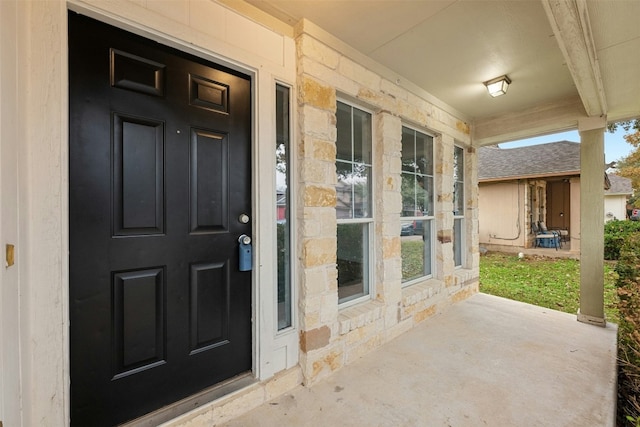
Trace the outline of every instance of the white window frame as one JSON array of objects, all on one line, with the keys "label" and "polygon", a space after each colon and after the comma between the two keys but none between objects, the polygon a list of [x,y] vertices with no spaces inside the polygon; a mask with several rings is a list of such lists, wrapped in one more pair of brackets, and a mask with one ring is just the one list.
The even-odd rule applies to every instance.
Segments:
[{"label": "white window frame", "polygon": [[[432,186],[431,191],[432,199],[431,201],[433,205],[432,210],[432,215],[428,216],[402,216],[402,210],[400,219],[401,223],[407,221],[421,221],[429,224],[430,260],[429,259],[431,274],[421,276],[405,281],[401,279],[402,287],[410,286],[416,283],[421,282],[430,278],[435,277],[435,268],[436,270],[435,255],[434,231],[435,229],[435,202],[436,204],[435,195],[435,140],[436,138],[433,134],[406,124],[402,124],[403,131],[404,133],[404,128],[423,134],[431,138],[432,150],[431,149],[433,170],[431,175],[432,181]],[[415,139],[414,141],[414,158],[415,156]],[[405,171],[401,170],[401,180],[403,172]],[[402,261],[402,250],[401,252],[401,263]]]},{"label": "white window frame", "polygon": [[[453,243],[452,248],[453,252],[454,268],[459,269],[464,268],[466,260],[466,223],[465,219],[466,203],[466,194],[467,190],[466,185],[466,159],[464,146],[454,145],[454,153],[453,157],[455,160],[455,150],[459,148],[462,155],[462,172],[463,176],[461,181],[455,179],[455,176],[452,177],[454,185],[453,189],[455,194],[455,184],[460,182],[463,191],[462,204],[462,214],[456,215],[454,210],[453,220]],[[456,242],[458,243],[460,252],[460,264],[456,263]],[[460,231],[459,236],[455,234],[456,222],[460,222]],[[454,208],[456,200],[454,196]],[[454,163],[454,171],[455,169],[455,161]]]},{"label": "white window frame", "polygon": [[[288,108],[289,144],[287,148],[287,208],[288,214],[287,223],[289,232],[287,241],[285,241],[285,249],[289,249],[286,255],[285,266],[288,261],[288,271],[285,271],[289,295],[288,309],[290,317],[290,324],[280,329],[279,322],[278,289],[278,277],[279,273],[276,255],[275,274],[274,281],[275,285],[274,312],[274,323],[276,336],[283,335],[296,328],[296,318],[295,303],[297,296],[294,284],[295,270],[295,263],[292,255],[295,247],[295,210],[293,193],[293,176],[295,157],[293,154],[293,87],[289,84],[276,80],[274,86],[274,100],[277,100],[276,95],[279,86],[288,90]],[[277,234],[274,243],[274,255],[277,254]],[[276,216],[277,214],[277,202],[276,204]],[[275,183],[275,189],[278,183]],[[274,182],[276,177],[274,174]]]},{"label": "white window frame", "polygon": [[[375,254],[373,248],[375,248],[374,221],[375,213],[375,182],[374,175],[375,171],[373,158],[375,158],[374,145],[375,136],[374,131],[374,113],[370,110],[359,105],[338,97],[337,102],[366,113],[371,116],[371,164],[365,164],[370,166],[371,169],[369,186],[370,190],[369,198],[370,202],[370,213],[369,217],[363,218],[337,219],[337,226],[349,224],[367,224],[367,234],[368,244],[362,249],[366,251],[363,261],[363,278],[366,282],[367,290],[365,294],[354,298],[341,301],[338,292],[338,307],[341,309],[364,302],[371,300],[375,294],[374,276]],[[354,141],[353,134],[351,138],[352,154]],[[336,150],[336,163],[339,161]],[[338,247],[339,242],[336,242],[336,247]],[[337,238],[337,227],[336,229],[336,240]]]}]

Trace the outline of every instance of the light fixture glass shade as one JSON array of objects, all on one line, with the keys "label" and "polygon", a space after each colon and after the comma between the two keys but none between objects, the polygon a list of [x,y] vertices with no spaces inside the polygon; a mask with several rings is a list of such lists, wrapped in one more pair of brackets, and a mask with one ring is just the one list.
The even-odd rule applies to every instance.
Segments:
[{"label": "light fixture glass shade", "polygon": [[489,93],[493,97],[495,97],[506,94],[509,85],[512,81],[505,75],[498,77],[483,83],[485,84]]}]

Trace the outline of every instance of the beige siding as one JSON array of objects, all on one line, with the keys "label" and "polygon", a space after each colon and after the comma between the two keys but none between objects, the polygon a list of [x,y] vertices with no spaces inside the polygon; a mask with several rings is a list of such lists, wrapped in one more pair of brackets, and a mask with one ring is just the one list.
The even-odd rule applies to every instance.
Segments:
[{"label": "beige siding", "polygon": [[526,197],[527,185],[513,181],[502,183],[484,183],[479,186],[479,239],[481,245],[495,245],[525,247],[525,238],[529,231],[526,213]]}]

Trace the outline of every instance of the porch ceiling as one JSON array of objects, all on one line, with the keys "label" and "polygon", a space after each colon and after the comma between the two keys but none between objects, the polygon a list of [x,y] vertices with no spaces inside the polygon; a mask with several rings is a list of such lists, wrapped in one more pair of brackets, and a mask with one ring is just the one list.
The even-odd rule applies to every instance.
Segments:
[{"label": "porch ceiling", "polygon": [[[594,0],[524,0],[514,1],[446,0],[411,1],[399,0],[247,0],[250,4],[292,26],[305,18],[385,67],[401,81],[414,84],[453,108],[465,119],[475,125],[474,141],[482,145],[574,128],[582,117],[605,115],[610,122],[640,116],[640,27],[636,22],[640,12],[640,2],[633,0],[598,1]],[[514,81],[505,96],[491,99],[482,82],[506,73]]]}]

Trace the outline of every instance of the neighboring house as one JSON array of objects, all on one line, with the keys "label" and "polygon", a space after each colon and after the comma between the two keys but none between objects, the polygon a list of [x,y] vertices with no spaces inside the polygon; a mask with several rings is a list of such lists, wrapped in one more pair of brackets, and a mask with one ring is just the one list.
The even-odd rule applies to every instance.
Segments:
[{"label": "neighboring house", "polygon": [[493,146],[478,149],[479,165],[478,173],[479,189],[479,243],[490,249],[502,246],[531,247],[534,243],[531,225],[544,220],[548,228],[559,228],[568,230],[572,245],[572,250],[578,251],[579,220],[580,143],[562,141],[558,142],[517,148],[504,149]]},{"label": "neighboring house", "polygon": [[633,193],[632,183],[630,179],[611,173],[609,172],[608,177],[610,181],[610,189],[605,190],[604,199],[605,222],[616,219],[623,220],[627,218],[627,202]]},{"label": "neighboring house", "polygon": [[[544,221],[548,228],[567,230],[572,252],[580,252],[580,143],[562,141],[553,143],[505,149],[494,146],[480,148],[478,152],[479,164],[478,176],[479,186],[479,242],[489,249],[505,246],[530,247],[534,245],[534,237],[531,224]],[[605,181],[611,187],[605,190],[605,219],[624,218],[626,200],[632,193],[630,180],[610,174]]]},{"label": "neighboring house", "polygon": [[[0,242],[7,255],[0,276],[0,424],[11,427],[120,425],[136,418],[139,425],[217,425],[297,386],[318,382],[479,290],[478,150],[481,146],[568,129],[579,129],[583,149],[583,189],[591,189],[582,206],[601,201],[603,137],[607,122],[640,115],[640,89],[619,76],[640,68],[634,17],[640,15],[639,2],[586,2],[528,1],[360,2],[201,0],[1,0],[0,9]],[[554,174],[511,172],[482,183],[504,188],[494,202],[519,212],[508,228],[489,231],[492,237],[526,239],[531,220],[543,219],[576,232],[575,186],[579,167],[557,153],[534,153],[526,158],[558,166]],[[601,285],[604,272],[596,244],[582,248],[592,259],[582,280],[580,322],[605,325]],[[486,92],[495,76],[513,84],[505,98],[495,99]],[[557,185],[556,217],[563,213],[565,222],[551,221],[546,193]],[[401,236],[402,224],[414,223],[414,235]],[[596,218],[583,218],[583,224],[600,225],[600,210]],[[619,22],[624,17],[632,23],[628,29]]]}]

